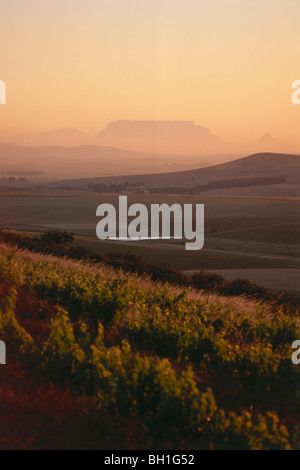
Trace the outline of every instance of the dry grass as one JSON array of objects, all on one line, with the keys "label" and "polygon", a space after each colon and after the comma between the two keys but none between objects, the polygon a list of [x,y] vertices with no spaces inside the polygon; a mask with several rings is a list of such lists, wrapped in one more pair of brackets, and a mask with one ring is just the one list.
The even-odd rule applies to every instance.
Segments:
[{"label": "dry grass", "polygon": [[[101,263],[91,263],[87,261],[75,260],[65,257],[57,257],[53,255],[36,253],[26,250],[24,250],[1,243],[0,246],[0,252],[10,253],[16,255],[22,267],[22,262],[28,262],[45,264],[54,266],[64,270],[75,272],[82,271],[89,273],[95,276],[101,274],[104,280],[120,278],[133,281],[135,285],[143,289],[154,290],[162,286],[167,287],[168,293],[172,296],[178,296],[187,290],[186,287],[174,286],[151,280],[149,275],[140,276],[130,273],[125,273]],[[194,289],[189,289],[187,295],[189,299],[217,305],[222,305],[223,309],[230,309],[234,315],[239,315],[248,316],[254,319],[262,310],[268,313],[271,321],[274,315],[274,312],[271,305],[265,302],[247,298],[246,296],[238,296],[227,297]]]}]

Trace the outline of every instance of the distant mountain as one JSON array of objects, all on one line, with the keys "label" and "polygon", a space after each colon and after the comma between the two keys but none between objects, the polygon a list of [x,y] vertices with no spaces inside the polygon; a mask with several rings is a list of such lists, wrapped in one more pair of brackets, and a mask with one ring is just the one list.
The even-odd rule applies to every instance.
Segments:
[{"label": "distant mountain", "polygon": [[47,132],[24,135],[15,136],[13,142],[16,144],[21,146],[38,147],[60,146],[67,147],[73,147],[85,145],[91,145],[93,142],[93,137],[77,129],[71,129],[68,128],[64,129],[60,129]]},{"label": "distant mountain", "polygon": [[[186,156],[182,158],[176,156],[156,155],[146,154],[110,147],[88,146],[82,146],[71,148],[57,146],[41,147],[24,147],[0,143],[0,177],[13,176],[23,174],[31,175],[30,181],[39,182],[71,178],[83,178],[92,175],[108,176],[118,174],[164,172],[209,166],[210,158],[197,159]],[[232,159],[236,156],[227,156],[228,159]],[[218,155],[211,160],[218,160]]]},{"label": "distant mountain", "polygon": [[[6,136],[0,136],[0,142],[29,147],[78,147],[87,146],[110,147],[159,156],[166,155],[180,157],[184,156],[195,157],[222,155],[246,155],[264,152],[289,153],[296,153],[295,149],[284,143],[274,138],[268,133],[257,140],[249,143],[241,144],[228,143],[212,133],[209,129],[197,125],[191,121],[125,121],[110,122],[107,127],[96,136],[92,136],[77,129],[60,129],[48,132],[24,135]],[[222,161],[220,160],[212,159],[212,163],[218,163]]]},{"label": "distant mountain", "polygon": [[142,182],[147,185],[155,185],[162,187],[169,185],[174,185],[191,184],[189,185],[205,184],[214,180],[240,178],[260,177],[283,176],[287,178],[286,184],[291,185],[299,185],[300,181],[300,155],[266,153],[251,155],[241,159],[222,164],[199,169],[181,172],[157,174],[131,175],[110,177],[106,178],[90,178],[86,179],[62,181],[53,185],[57,187],[67,185],[78,188],[85,188],[89,183],[96,184],[104,183],[109,184],[121,184],[126,181],[135,183]]},{"label": "distant mountain", "polygon": [[12,158],[19,162],[21,161],[25,162],[29,157],[33,163],[51,163],[48,159],[58,160],[61,161],[64,159],[80,159],[81,163],[88,163],[87,158],[97,158],[99,163],[100,158],[110,160],[111,158],[120,159],[124,158],[124,159],[133,157],[137,158],[141,155],[131,151],[123,150],[110,147],[86,146],[71,147],[56,146],[32,147],[18,146],[0,143],[0,163],[7,162],[5,163],[10,163]]},{"label": "distant mountain", "polygon": [[187,121],[118,121],[109,124],[107,128],[98,134],[96,140],[98,145],[107,146],[115,146],[132,150],[150,153],[157,153],[177,155],[200,155],[230,153],[233,147],[224,142],[218,137],[214,135],[206,128],[195,125],[193,122]]},{"label": "distant mountain", "polygon": [[241,147],[245,150],[250,154],[266,152],[284,153],[288,152],[289,153],[293,153],[293,148],[287,144],[281,141],[274,138],[270,133],[267,133],[259,139]]}]

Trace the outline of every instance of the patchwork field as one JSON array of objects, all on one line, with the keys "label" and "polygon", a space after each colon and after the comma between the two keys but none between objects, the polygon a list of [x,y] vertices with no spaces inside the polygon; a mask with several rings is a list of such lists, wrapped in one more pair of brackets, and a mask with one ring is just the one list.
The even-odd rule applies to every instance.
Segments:
[{"label": "patchwork field", "polygon": [[[119,196],[61,191],[56,193],[45,190],[10,192],[3,190],[0,194],[0,212],[1,228],[31,232],[43,232],[51,227],[76,233],[76,243],[99,253],[107,251],[133,251],[148,261],[163,264],[171,264],[185,271],[191,270],[195,271],[203,269],[219,272],[226,270],[242,270],[238,273],[247,279],[251,274],[251,280],[259,282],[264,279],[267,286],[277,290],[281,280],[285,274],[284,269],[298,269],[300,265],[300,250],[299,246],[300,226],[298,220],[300,209],[300,200],[296,198],[260,198],[154,195],[133,195],[129,197],[129,203],[139,202],[149,206],[153,203],[205,204],[205,246],[203,251],[191,253],[184,251],[184,243],[159,241],[125,243],[109,241],[101,243],[96,237],[96,210],[98,205],[105,202],[117,205]],[[295,277],[289,285],[290,276],[286,276],[286,281],[283,289],[294,293],[300,291],[300,287]],[[258,270],[272,270],[272,276],[269,276],[270,271],[260,272]]]}]

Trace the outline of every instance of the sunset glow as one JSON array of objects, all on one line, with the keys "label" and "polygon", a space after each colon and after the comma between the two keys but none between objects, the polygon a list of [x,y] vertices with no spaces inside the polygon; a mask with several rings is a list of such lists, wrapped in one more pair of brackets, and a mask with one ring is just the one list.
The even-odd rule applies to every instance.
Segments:
[{"label": "sunset glow", "polygon": [[292,104],[292,83],[299,78],[299,30],[300,2],[296,0],[95,0],[54,0],[47,2],[36,0],[12,0],[2,3],[0,22],[1,54],[1,79],[7,84],[7,106],[1,107],[0,118],[1,134],[38,132],[61,128],[76,128],[95,134],[106,127],[107,123],[121,119],[136,120],[189,120],[206,127],[226,141],[249,141],[269,132],[277,138],[300,148],[299,126],[300,107]]}]

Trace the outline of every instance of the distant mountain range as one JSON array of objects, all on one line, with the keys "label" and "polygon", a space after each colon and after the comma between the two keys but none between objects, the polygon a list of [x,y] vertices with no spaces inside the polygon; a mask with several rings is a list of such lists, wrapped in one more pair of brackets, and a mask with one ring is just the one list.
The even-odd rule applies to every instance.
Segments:
[{"label": "distant mountain range", "polygon": [[263,152],[295,153],[296,150],[274,138],[270,134],[266,134],[256,141],[240,145],[226,142],[212,133],[207,128],[199,126],[190,121],[125,121],[112,122],[95,137],[76,129],[63,129],[47,132],[28,135],[18,135],[9,137],[0,137],[0,141],[21,146],[38,147],[60,146],[67,147],[89,146],[110,147],[151,154],[161,155],[184,156],[218,155],[225,154],[247,154]]},{"label": "distant mountain range", "polygon": [[7,143],[13,145],[28,147],[59,147],[76,147],[80,146],[93,145],[94,137],[77,129],[60,129],[52,131],[39,133],[30,134],[12,135],[8,137],[0,135],[0,142]]},{"label": "distant mountain range", "polygon": [[157,173],[189,169],[208,166],[218,162],[239,158],[239,155],[232,155],[191,157],[187,156],[182,157],[157,154],[148,154],[109,147],[90,146],[66,147],[57,146],[41,147],[25,147],[6,144],[0,144],[0,178],[27,175],[30,181],[43,182],[59,179],[82,178],[94,175],[101,176],[147,173]]},{"label": "distant mountain range", "polygon": [[220,154],[248,154],[260,152],[291,152],[292,150],[288,145],[275,139],[268,133],[256,141],[240,145],[232,144],[225,142],[215,135],[211,133],[209,129],[196,125],[192,122],[144,121],[118,121],[108,125],[106,129],[98,134],[96,141],[102,145],[113,145],[117,143],[117,147],[140,151],[146,151],[150,153],[159,153],[177,155],[197,155]]}]

